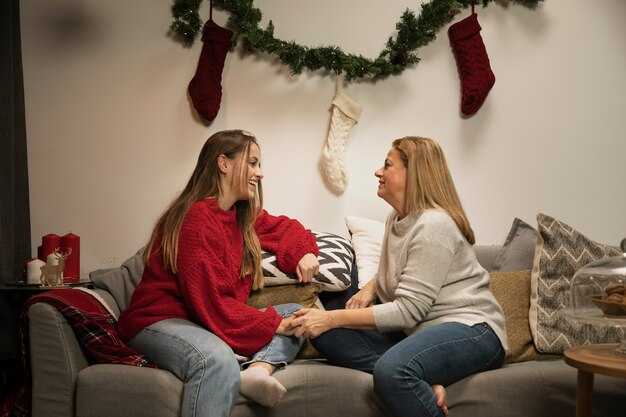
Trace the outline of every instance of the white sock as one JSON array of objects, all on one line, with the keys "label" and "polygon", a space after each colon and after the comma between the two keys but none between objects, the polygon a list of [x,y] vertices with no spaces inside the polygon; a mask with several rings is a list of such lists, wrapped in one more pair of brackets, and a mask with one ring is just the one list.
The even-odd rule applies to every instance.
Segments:
[{"label": "white sock", "polygon": [[260,366],[253,367],[249,367],[245,370],[240,372],[240,392],[254,401],[262,405],[269,406],[274,406],[282,399],[287,390],[277,379],[270,375],[268,370]]}]

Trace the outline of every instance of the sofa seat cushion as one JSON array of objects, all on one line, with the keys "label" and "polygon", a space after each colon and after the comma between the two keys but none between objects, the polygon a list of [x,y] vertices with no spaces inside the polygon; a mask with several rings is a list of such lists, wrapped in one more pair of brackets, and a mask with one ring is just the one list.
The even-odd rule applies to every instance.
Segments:
[{"label": "sofa seat cushion", "polygon": [[274,376],[286,387],[287,393],[280,403],[274,407],[263,407],[240,395],[231,417],[259,417],[282,416],[317,417],[344,417],[349,416],[370,417],[387,415],[374,393],[372,375],[360,371],[329,365],[322,361],[314,360],[297,360],[284,369],[276,372]]},{"label": "sofa seat cushion", "polygon": [[111,364],[95,364],[84,369],[78,374],[76,400],[76,415],[83,417],[102,417],[119,416],[150,417],[154,416],[165,417],[179,417],[183,387],[183,383],[170,372],[160,369]]},{"label": "sofa seat cushion", "polygon": [[[276,372],[275,377],[287,388],[287,394],[277,406],[271,408],[261,406],[243,396],[239,396],[231,417],[258,417],[276,415],[311,417],[343,417],[351,415],[362,417],[385,416],[383,409],[373,392],[371,375],[360,371],[332,366],[321,361],[311,360],[297,360],[284,369]],[[76,415],[83,417],[103,417],[118,416],[151,417],[179,416],[182,396],[183,383],[171,373],[165,370],[126,366],[122,365],[99,364],[85,368],[78,375],[77,388]]]},{"label": "sofa seat cushion", "polygon": [[[519,417],[537,416],[570,417],[575,415],[577,379],[577,370],[561,360],[548,360],[508,364],[499,369],[472,375],[446,388],[449,405],[449,417],[475,417],[496,416]],[[594,375],[593,416],[603,416],[622,415],[624,408],[624,394],[626,390],[626,380],[602,375]]]}]

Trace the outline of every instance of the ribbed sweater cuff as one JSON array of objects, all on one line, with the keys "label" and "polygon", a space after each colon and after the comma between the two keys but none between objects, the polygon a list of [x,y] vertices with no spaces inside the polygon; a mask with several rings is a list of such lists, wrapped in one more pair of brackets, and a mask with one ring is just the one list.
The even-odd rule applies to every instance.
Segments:
[{"label": "ribbed sweater cuff", "polygon": [[338,109],[356,122],[357,122],[360,117],[362,110],[362,106],[351,99],[341,90],[339,90],[331,103],[335,106],[339,108]]},{"label": "ribbed sweater cuff", "polygon": [[460,39],[465,38],[480,32],[482,28],[478,22],[476,13],[472,13],[470,16],[450,26],[448,30],[449,37],[452,42]]}]

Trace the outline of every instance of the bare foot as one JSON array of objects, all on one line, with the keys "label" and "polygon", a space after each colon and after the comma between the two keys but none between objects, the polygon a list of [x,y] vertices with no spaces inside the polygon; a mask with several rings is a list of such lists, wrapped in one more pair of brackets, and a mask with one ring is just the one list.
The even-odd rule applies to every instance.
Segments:
[{"label": "bare foot", "polygon": [[445,417],[448,415],[448,406],[446,393],[445,388],[441,385],[433,385],[432,388],[434,394],[436,398],[436,404],[441,410]]}]

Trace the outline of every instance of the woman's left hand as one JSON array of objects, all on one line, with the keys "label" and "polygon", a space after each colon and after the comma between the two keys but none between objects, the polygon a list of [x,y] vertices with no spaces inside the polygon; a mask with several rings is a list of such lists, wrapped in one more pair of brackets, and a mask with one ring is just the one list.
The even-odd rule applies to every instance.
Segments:
[{"label": "woman's left hand", "polygon": [[294,335],[314,338],[319,336],[329,330],[334,329],[333,318],[331,312],[317,309],[303,308],[293,313],[295,317],[289,324],[289,329],[294,329]]},{"label": "woman's left hand", "polygon": [[311,253],[306,253],[300,260],[297,266],[296,271],[297,276],[299,282],[311,282],[315,276],[319,273],[319,263],[316,256]]}]

